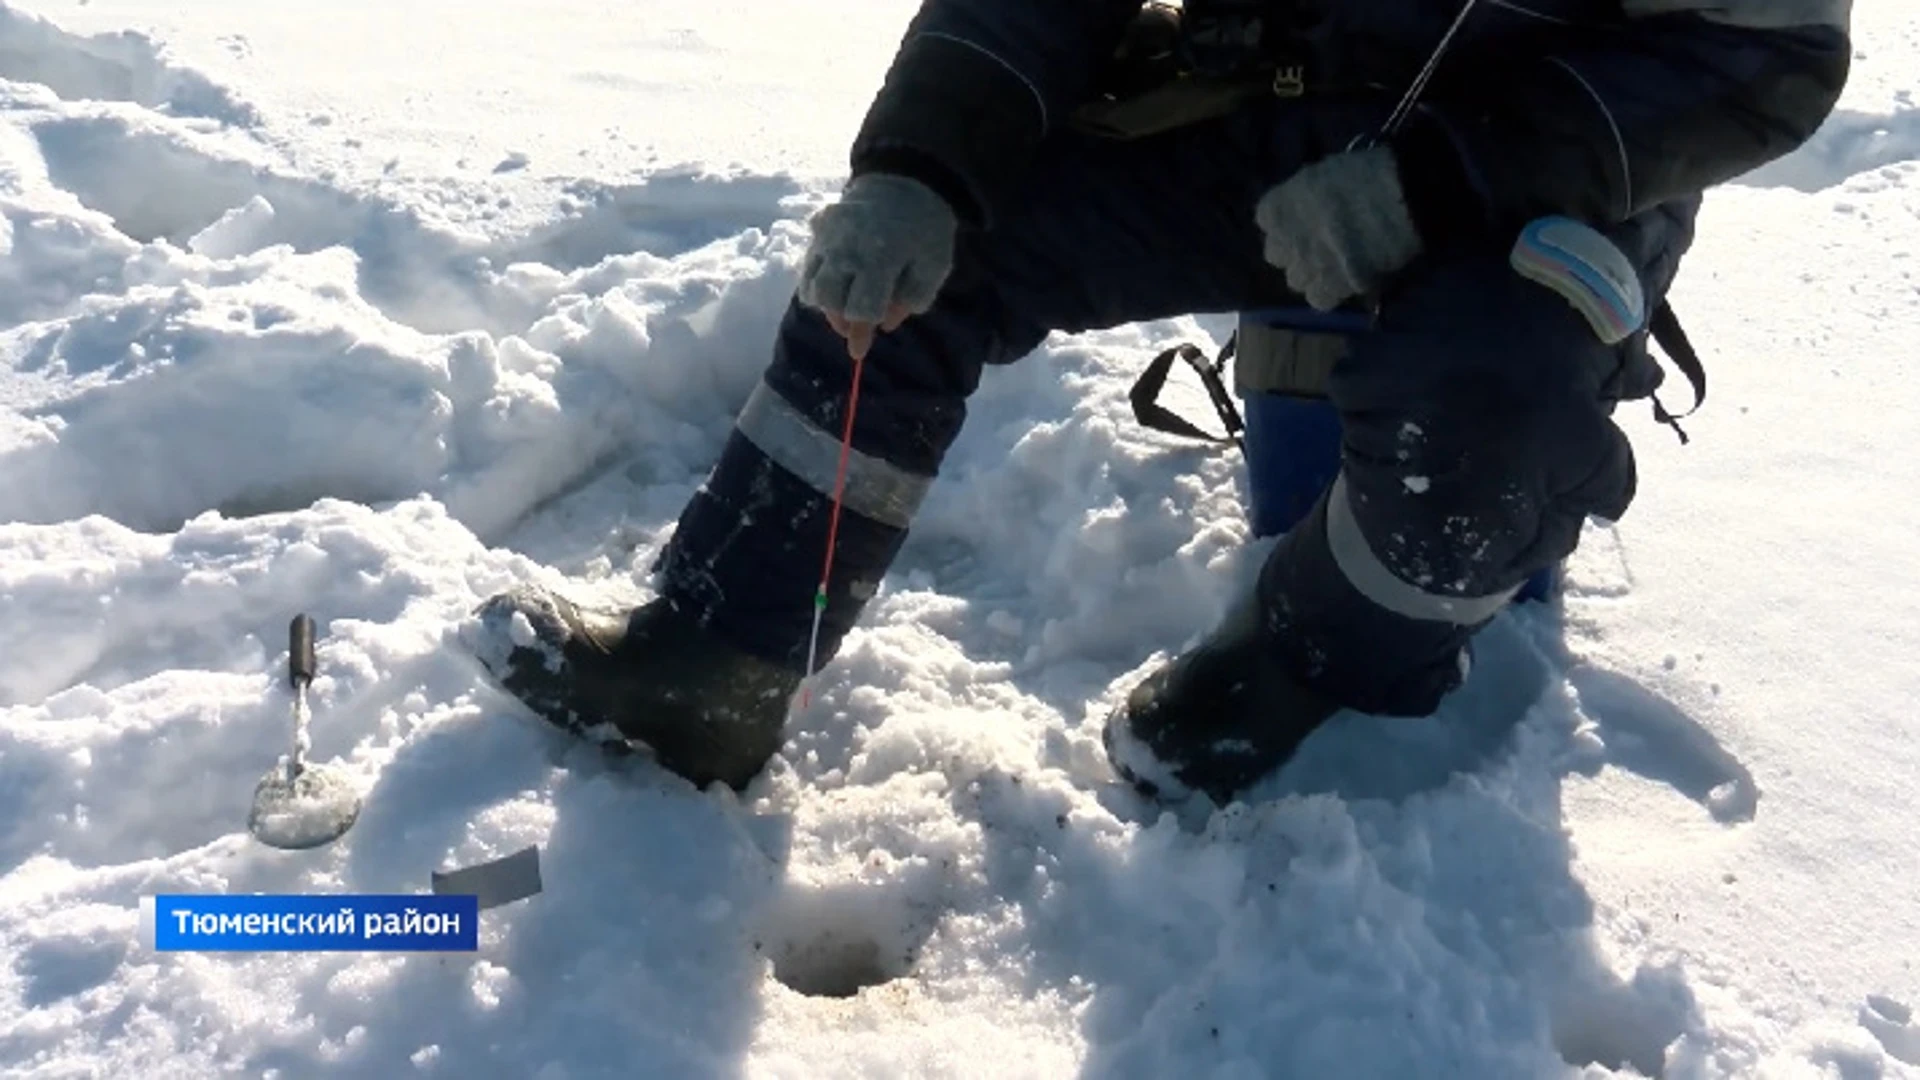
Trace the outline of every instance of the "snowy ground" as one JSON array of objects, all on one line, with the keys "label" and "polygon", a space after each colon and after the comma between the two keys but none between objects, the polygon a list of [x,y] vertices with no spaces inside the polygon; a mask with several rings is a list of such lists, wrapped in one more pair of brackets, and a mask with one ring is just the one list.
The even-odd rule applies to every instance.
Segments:
[{"label": "snowy ground", "polygon": [[[1203,631],[1253,569],[1234,459],[1148,436],[1129,421],[1123,391],[1150,350],[1221,326],[1191,319],[1057,341],[989,381],[913,543],[782,758],[742,801],[569,747],[487,686],[453,639],[479,599],[523,577],[628,600],[759,371],[804,238],[797,224],[836,182],[843,148],[911,6],[903,1],[334,5],[87,0],[0,7],[0,772],[0,1073],[33,1077],[827,1075],[1920,1077],[1920,848],[1913,839],[1920,618],[1914,341],[1920,322],[1920,110],[1904,87],[1920,54],[1912,0],[1861,10],[1859,66],[1841,111],[1810,147],[1716,196],[1677,299],[1712,367],[1713,399],[1684,450],[1636,408],[1644,494],[1617,529],[1591,531],[1562,609],[1505,616],[1484,635],[1475,681],[1430,724],[1338,723],[1247,807],[1206,820],[1159,819],[1109,781],[1096,722],[1149,659]],[[487,915],[478,956],[155,955],[140,900],[161,891],[423,891],[430,873],[533,844],[543,846],[547,891]],[[366,791],[363,821],[338,845],[297,856],[259,847],[242,828],[252,784],[285,748],[284,625],[300,609],[321,621],[316,744]]]}]

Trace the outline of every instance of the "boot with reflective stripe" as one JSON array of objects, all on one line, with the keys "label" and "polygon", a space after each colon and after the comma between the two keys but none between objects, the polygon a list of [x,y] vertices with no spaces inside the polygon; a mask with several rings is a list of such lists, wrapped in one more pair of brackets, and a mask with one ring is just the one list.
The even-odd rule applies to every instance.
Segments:
[{"label": "boot with reflective stripe", "polygon": [[788,702],[801,680],[796,673],[728,647],[663,598],[627,613],[586,612],[561,597],[529,587],[493,597],[479,609],[480,635],[473,651],[497,681],[538,715],[566,731],[613,745],[636,741],[651,749],[660,764],[702,788],[717,780],[737,790],[745,788],[780,748]]},{"label": "boot with reflective stripe", "polygon": [[1110,760],[1120,774],[1150,798],[1179,800],[1198,790],[1223,807],[1247,787],[1285,763],[1302,741],[1340,708],[1335,702],[1303,687],[1284,672],[1257,608],[1250,602],[1241,605],[1204,641],[1150,674],[1108,719],[1102,737]]},{"label": "boot with reflective stripe", "polygon": [[[807,666],[816,594],[828,545],[840,452],[839,436],[763,383],[749,399],[712,473],[686,506],[658,563],[657,587],[685,614],[732,647],[798,672]],[[834,559],[815,661],[831,659],[877,589],[907,536],[907,526],[932,478],[896,466],[855,446],[847,456],[843,509],[834,539]],[[862,411],[884,417],[885,398],[877,395]]]}]

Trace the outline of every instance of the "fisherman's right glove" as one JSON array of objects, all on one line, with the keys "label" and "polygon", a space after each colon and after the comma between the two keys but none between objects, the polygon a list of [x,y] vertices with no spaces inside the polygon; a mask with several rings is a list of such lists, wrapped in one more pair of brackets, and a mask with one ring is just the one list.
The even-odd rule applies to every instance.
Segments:
[{"label": "fisherman's right glove", "polygon": [[1316,309],[1329,310],[1349,300],[1373,292],[1422,252],[1422,239],[1410,214],[1393,152],[1382,146],[1329,156],[1302,169],[1264,194],[1256,208],[1256,221],[1265,234],[1265,260],[1283,271],[1288,285]]},{"label": "fisherman's right glove", "polygon": [[958,219],[949,204],[923,183],[903,176],[877,172],[854,177],[836,204],[823,208],[810,221],[813,237],[803,262],[798,293],[800,303],[821,310],[848,340],[852,354],[863,357],[875,327],[891,331],[908,317],[929,310],[952,268]]}]

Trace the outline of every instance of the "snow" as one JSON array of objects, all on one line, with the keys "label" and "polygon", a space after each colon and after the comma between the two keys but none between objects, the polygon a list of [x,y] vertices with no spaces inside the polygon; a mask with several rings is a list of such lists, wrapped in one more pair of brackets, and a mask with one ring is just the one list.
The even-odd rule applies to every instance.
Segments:
[{"label": "snow", "polygon": [[[1223,329],[1213,316],[1052,339],[1026,363],[991,373],[913,540],[769,773],[738,799],[567,742],[492,688],[457,641],[481,599],[527,579],[605,603],[643,599],[647,568],[760,372],[804,242],[803,219],[837,184],[846,142],[912,7],[900,1],[453,5],[90,2],[0,6],[0,920],[0,1072],[24,1076],[1154,1075],[1920,1077],[1920,895],[1913,829],[1920,560],[1911,340],[1920,324],[1920,117],[1907,86],[1920,43],[1910,3],[1858,11],[1860,56],[1842,109],[1808,148],[1715,194],[1675,300],[1712,369],[1713,396],[1683,449],[1637,408],[1621,414],[1641,453],[1640,499],[1621,523],[1591,525],[1562,607],[1509,613],[1482,635],[1470,684],[1432,721],[1341,720],[1239,808],[1157,813],[1115,783],[1098,746],[1099,720],[1152,661],[1204,632],[1256,570],[1235,459],[1139,430],[1124,391],[1154,350]],[[431,872],[499,857],[538,844],[546,891],[485,913],[478,955],[155,953],[150,897],[159,892],[426,892]],[[320,624],[312,758],[338,767],[365,800],[352,832],[309,853],[264,848],[244,828],[254,783],[288,750],[285,625],[300,610]]]}]

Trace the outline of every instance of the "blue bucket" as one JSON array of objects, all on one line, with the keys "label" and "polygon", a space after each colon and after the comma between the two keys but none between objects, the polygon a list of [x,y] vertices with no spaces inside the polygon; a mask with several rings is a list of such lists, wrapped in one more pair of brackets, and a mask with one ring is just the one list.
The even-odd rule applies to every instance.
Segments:
[{"label": "blue bucket", "polygon": [[1340,467],[1341,427],[1337,411],[1324,398],[1308,398],[1270,392],[1247,392],[1242,395],[1245,426],[1244,439],[1249,475],[1249,516],[1255,537],[1278,536],[1302,519],[1333,481]]}]

